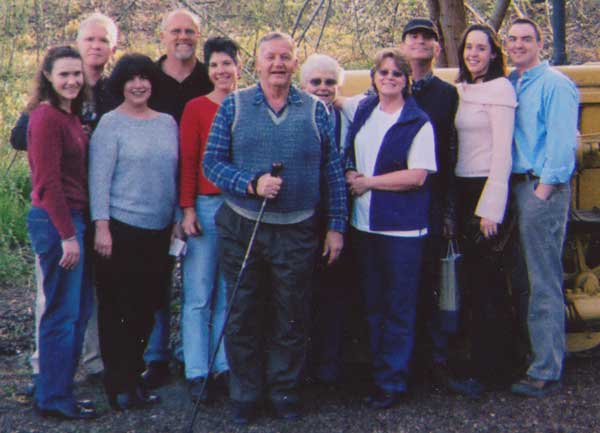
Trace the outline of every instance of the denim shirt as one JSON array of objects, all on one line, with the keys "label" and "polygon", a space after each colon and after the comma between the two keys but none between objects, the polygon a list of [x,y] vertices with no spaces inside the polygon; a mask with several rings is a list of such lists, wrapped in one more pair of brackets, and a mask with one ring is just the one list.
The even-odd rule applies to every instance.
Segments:
[{"label": "denim shirt", "polygon": [[508,76],[516,91],[518,104],[516,112],[513,148],[513,173],[530,173],[541,178],[540,182],[546,184],[556,184],[568,182],[575,167],[575,152],[577,144],[577,131],[579,96],[577,88],[571,80],[561,73],[549,67],[549,62],[545,61],[523,73],[520,78],[516,70]]}]

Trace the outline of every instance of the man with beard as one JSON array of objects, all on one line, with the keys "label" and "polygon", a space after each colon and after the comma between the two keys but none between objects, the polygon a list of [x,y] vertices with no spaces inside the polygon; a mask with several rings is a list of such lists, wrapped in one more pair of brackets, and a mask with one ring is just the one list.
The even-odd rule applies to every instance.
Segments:
[{"label": "man with beard", "polygon": [[[150,102],[151,108],[172,115],[179,124],[186,103],[193,98],[209,93],[213,88],[212,84],[209,79],[206,66],[196,58],[196,50],[200,34],[200,22],[198,16],[185,9],[176,9],[166,14],[161,25],[160,39],[167,52],[156,61],[159,67],[158,83],[155,87]],[[170,328],[170,290],[166,290],[168,298],[164,300],[163,306],[155,315],[155,323],[144,358],[148,367],[143,376],[144,382],[148,388],[155,388],[165,384],[169,376],[169,361],[171,357],[169,348]],[[170,285],[170,280],[164,283]]]}]

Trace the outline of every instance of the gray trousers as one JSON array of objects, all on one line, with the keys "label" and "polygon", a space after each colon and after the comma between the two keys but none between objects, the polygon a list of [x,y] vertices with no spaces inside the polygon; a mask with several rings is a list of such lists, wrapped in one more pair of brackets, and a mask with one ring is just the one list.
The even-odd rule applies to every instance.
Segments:
[{"label": "gray trousers", "polygon": [[[81,363],[84,369],[87,374],[94,374],[103,371],[103,364],[100,353],[98,335],[97,312],[97,303],[95,298],[92,311],[86,330],[81,359]],[[45,309],[45,297],[43,289],[43,279],[39,259],[36,254],[35,263],[36,297],[35,306],[35,349],[30,358],[30,364],[32,368],[32,373],[36,375],[39,374],[39,327],[41,318]],[[95,296],[95,287],[94,289],[94,298]]]},{"label": "gray trousers", "polygon": [[[316,216],[302,222],[288,225],[264,224],[260,226],[237,293],[226,330],[225,345],[230,371],[230,399],[242,402],[256,402],[265,397],[273,402],[298,401],[298,387],[306,356],[309,316],[308,308],[312,274],[314,269],[318,240]],[[221,240],[220,256],[229,299],[242,263],[255,222],[240,216],[224,204],[217,213],[215,219]]]},{"label": "gray trousers", "polygon": [[555,185],[552,193],[546,201],[540,200],[533,192],[537,184],[536,180],[525,180],[511,183],[512,192],[516,207],[519,233],[529,286],[529,297],[527,323],[533,356],[533,360],[527,372],[530,377],[542,380],[560,380],[565,349],[565,307],[562,287],[563,281],[562,252],[566,229],[570,199],[570,185],[567,183]]}]

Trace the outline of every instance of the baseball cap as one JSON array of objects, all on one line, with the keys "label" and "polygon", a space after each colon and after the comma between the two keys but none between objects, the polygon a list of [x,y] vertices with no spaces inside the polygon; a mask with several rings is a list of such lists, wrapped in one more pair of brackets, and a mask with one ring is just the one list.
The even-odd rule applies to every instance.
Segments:
[{"label": "baseball cap", "polygon": [[404,40],[407,33],[417,30],[422,30],[430,33],[434,36],[436,40],[439,40],[439,36],[436,27],[432,21],[426,18],[416,18],[410,20],[405,26],[403,30],[402,36],[402,40]]}]

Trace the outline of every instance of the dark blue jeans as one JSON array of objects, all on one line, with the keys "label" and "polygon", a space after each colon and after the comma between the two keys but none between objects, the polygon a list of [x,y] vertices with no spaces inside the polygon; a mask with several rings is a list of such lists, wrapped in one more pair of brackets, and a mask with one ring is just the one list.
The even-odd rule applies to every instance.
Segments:
[{"label": "dark blue jeans", "polygon": [[84,238],[86,227],[84,215],[81,211],[71,210],[71,216],[76,229],[76,235],[81,251],[80,259],[75,269],[67,270],[58,265],[63,253],[60,235],[45,210],[33,206],[27,217],[28,229],[34,252],[39,256],[46,306],[40,321],[39,334],[39,374],[36,384],[35,400],[40,409],[66,411],[74,410],[76,402],[73,393],[73,381],[82,348],[86,325],[91,313],[93,296],[85,255]]},{"label": "dark blue jeans", "polygon": [[410,360],[414,346],[417,291],[419,281],[422,258],[423,238],[394,237],[352,230],[352,235],[359,275],[358,279],[364,296],[369,329],[374,381],[376,386],[389,392],[406,392]]}]

